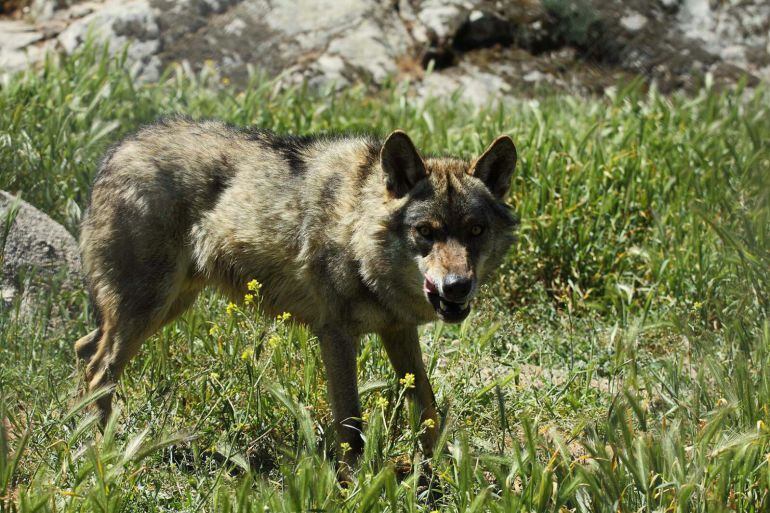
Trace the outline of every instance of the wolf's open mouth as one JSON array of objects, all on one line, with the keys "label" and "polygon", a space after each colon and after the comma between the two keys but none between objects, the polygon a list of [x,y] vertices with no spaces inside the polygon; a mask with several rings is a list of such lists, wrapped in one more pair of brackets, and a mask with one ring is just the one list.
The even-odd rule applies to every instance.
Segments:
[{"label": "wolf's open mouth", "polygon": [[442,297],[435,286],[430,280],[425,279],[424,290],[428,299],[441,319],[450,323],[458,323],[463,321],[468,315],[470,311],[470,298],[462,303],[452,302]]}]

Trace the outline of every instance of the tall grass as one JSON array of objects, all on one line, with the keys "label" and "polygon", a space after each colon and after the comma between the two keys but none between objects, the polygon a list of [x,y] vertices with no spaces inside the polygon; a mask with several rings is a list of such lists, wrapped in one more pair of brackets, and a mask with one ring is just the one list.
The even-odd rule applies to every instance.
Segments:
[{"label": "tall grass", "polygon": [[[329,411],[315,338],[289,319],[262,319],[247,307],[230,310],[219,296],[206,294],[184,318],[148,341],[117,389],[120,412],[101,434],[77,385],[81,373],[70,345],[92,325],[88,311],[42,308],[37,316],[20,317],[15,308],[0,311],[0,509],[4,511],[528,511],[768,511],[770,402],[769,241],[770,113],[767,90],[722,92],[705,90],[695,97],[664,97],[633,85],[602,98],[547,97],[477,110],[447,98],[413,102],[401,85],[372,96],[358,87],[338,93],[297,88],[282,92],[257,75],[243,92],[224,87],[213,69],[194,76],[180,67],[170,69],[158,84],[137,84],[121,62],[90,48],[62,61],[49,60],[40,72],[17,76],[0,90],[0,189],[16,192],[76,233],[98,158],[108,144],[161,115],[177,112],[290,132],[407,130],[424,150],[474,157],[501,131],[514,136],[521,158],[510,198],[523,222],[519,240],[471,319],[458,328],[436,324],[423,330],[426,357],[446,424],[439,454],[432,459],[433,474],[408,470],[422,468],[416,442],[421,428],[375,337],[363,339],[358,363],[367,422],[365,455],[355,486],[340,489],[335,479]],[[65,321],[50,327],[45,315],[59,310]]]}]

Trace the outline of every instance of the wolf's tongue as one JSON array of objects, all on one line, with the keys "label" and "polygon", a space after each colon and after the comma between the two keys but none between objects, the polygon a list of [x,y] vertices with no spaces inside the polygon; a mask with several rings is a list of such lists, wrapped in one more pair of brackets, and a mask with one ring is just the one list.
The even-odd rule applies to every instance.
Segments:
[{"label": "wolf's tongue", "polygon": [[438,294],[438,290],[435,285],[430,279],[426,277],[424,283],[424,287],[425,291],[429,293]]}]

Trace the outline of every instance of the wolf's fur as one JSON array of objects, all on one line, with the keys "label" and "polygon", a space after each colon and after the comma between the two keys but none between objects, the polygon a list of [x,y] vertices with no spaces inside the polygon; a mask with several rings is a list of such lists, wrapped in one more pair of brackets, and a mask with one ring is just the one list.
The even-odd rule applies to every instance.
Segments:
[{"label": "wolf's fur", "polygon": [[[261,306],[271,315],[287,311],[311,328],[319,339],[339,441],[351,445],[345,458],[351,463],[362,450],[360,411],[356,381],[357,340],[363,333],[378,332],[397,373],[415,375],[414,396],[424,418],[435,422],[422,439],[424,452],[431,453],[439,426],[432,392],[422,361],[416,326],[441,316],[452,322],[462,320],[469,309],[463,303],[498,265],[512,242],[514,218],[503,202],[517,158],[511,139],[501,136],[480,159],[472,163],[456,158],[421,158],[404,132],[394,132],[384,144],[373,137],[291,137],[260,130],[235,128],[219,122],[173,118],[145,128],[107,152],[94,183],[90,207],[82,225],[81,252],[100,326],[75,344],[78,355],[87,361],[86,375],[90,390],[112,386],[145,339],[188,308],[204,286],[213,285],[238,302],[247,291],[246,283],[255,278],[261,283]],[[459,303],[444,302],[451,280],[464,280]],[[110,414],[110,395],[98,402],[104,419]]]}]

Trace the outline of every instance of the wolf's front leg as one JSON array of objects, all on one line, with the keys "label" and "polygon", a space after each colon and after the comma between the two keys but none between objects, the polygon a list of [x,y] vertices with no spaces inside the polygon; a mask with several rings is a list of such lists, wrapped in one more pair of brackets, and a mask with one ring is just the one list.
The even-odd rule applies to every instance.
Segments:
[{"label": "wolf's front leg", "polygon": [[340,479],[349,481],[349,474],[362,452],[364,443],[362,436],[361,410],[357,385],[357,339],[336,328],[319,329],[321,353],[326,372],[328,393],[333,412],[338,443],[338,454],[341,458]]},{"label": "wolf's front leg", "polygon": [[439,434],[439,422],[434,394],[423,363],[417,326],[404,326],[381,331],[380,335],[390,360],[399,378],[403,378],[407,374],[412,374],[414,378],[414,388],[411,393],[412,399],[416,401],[421,413],[421,420],[423,431],[420,439],[424,455],[431,457]]}]

